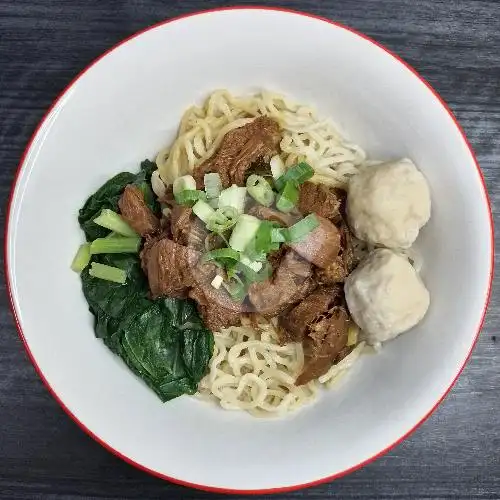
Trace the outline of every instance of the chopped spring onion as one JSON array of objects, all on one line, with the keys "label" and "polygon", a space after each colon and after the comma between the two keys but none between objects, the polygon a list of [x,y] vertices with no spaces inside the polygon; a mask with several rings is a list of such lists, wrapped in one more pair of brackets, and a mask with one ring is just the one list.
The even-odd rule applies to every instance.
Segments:
[{"label": "chopped spring onion", "polygon": [[137,253],[141,243],[141,238],[139,237],[131,238],[133,237],[115,237],[113,238],[99,238],[93,241],[90,246],[90,250],[91,254],[112,253]]},{"label": "chopped spring onion", "polygon": [[234,261],[240,261],[240,252],[236,251],[231,248],[223,248],[221,249],[216,249],[208,252],[204,255],[203,259],[206,261],[226,259]]},{"label": "chopped spring onion", "polygon": [[153,191],[156,195],[156,196],[160,198],[166,195],[166,186],[164,182],[162,180],[160,175],[159,170],[156,170],[152,173],[151,178],[151,186]]},{"label": "chopped spring onion", "polygon": [[194,214],[199,218],[206,224],[215,213],[215,210],[206,202],[200,199],[195,204],[192,209]]},{"label": "chopped spring onion", "polygon": [[219,199],[217,198],[207,199],[208,204],[213,208],[216,209],[219,207]]},{"label": "chopped spring onion", "polygon": [[273,228],[271,232],[271,241],[274,243],[280,243],[287,242],[289,238],[288,228]]},{"label": "chopped spring onion", "polygon": [[355,326],[350,326],[348,329],[348,333],[347,346],[351,346],[356,345],[358,336],[358,328]]},{"label": "chopped spring onion", "polygon": [[249,195],[253,197],[256,201],[262,205],[267,207],[271,206],[274,201],[275,196],[273,191],[271,187],[264,177],[257,175],[253,174],[248,177],[246,185]]},{"label": "chopped spring onion", "polygon": [[208,230],[219,234],[223,233],[235,225],[240,215],[235,208],[231,207],[223,207],[216,210],[209,219],[207,223],[207,228]]},{"label": "chopped spring onion", "polygon": [[258,252],[268,253],[273,250],[277,250],[280,244],[272,242],[272,231],[275,227],[275,223],[268,221],[263,221],[258,231],[255,236],[255,243],[254,241],[255,250]]},{"label": "chopped spring onion", "polygon": [[265,262],[267,258],[268,253],[279,248],[279,243],[271,241],[272,230],[277,226],[277,224],[269,221],[262,221],[254,237],[247,246],[245,250],[245,253],[251,260]]},{"label": "chopped spring onion", "polygon": [[218,198],[222,189],[222,185],[220,175],[217,173],[209,173],[204,175],[204,180],[205,190],[208,199],[214,199]]},{"label": "chopped spring onion", "polygon": [[285,166],[283,162],[283,161],[279,155],[276,155],[271,158],[270,162],[270,166],[272,175],[275,180],[282,176],[284,174],[285,170]]},{"label": "chopped spring onion", "polygon": [[237,251],[243,252],[247,246],[254,238],[262,222],[256,217],[246,214],[242,214],[239,218],[232,232],[229,242],[229,246],[233,249]]},{"label": "chopped spring onion", "polygon": [[81,273],[85,267],[89,264],[91,256],[90,249],[90,243],[85,243],[80,246],[72,262],[71,267],[72,270],[78,273]]},{"label": "chopped spring onion", "polygon": [[127,277],[127,273],[122,269],[115,267],[93,262],[89,271],[89,274],[93,277],[121,284],[125,283]]},{"label": "chopped spring onion", "polygon": [[223,190],[220,194],[219,199],[219,207],[231,207],[237,210],[239,214],[244,214],[246,191],[246,187],[239,187],[234,184],[228,188]]},{"label": "chopped spring onion", "polygon": [[304,183],[314,175],[314,171],[312,167],[304,162],[302,162],[290,168],[280,177],[275,179],[275,183],[276,187],[280,192],[284,189],[285,185],[288,181],[291,181],[298,185]]},{"label": "chopped spring onion", "polygon": [[233,300],[240,302],[243,300],[247,293],[246,287],[242,281],[237,277],[239,276],[235,276],[227,283],[223,283],[224,287]]},{"label": "chopped spring onion", "polygon": [[178,194],[184,191],[191,191],[196,190],[196,182],[194,178],[190,175],[184,175],[174,180],[173,187],[173,193],[176,200]]},{"label": "chopped spring onion", "polygon": [[199,200],[206,200],[206,195],[203,191],[197,190],[184,190],[174,196],[177,203],[181,205],[192,206]]},{"label": "chopped spring onion", "polygon": [[298,201],[299,197],[299,191],[297,185],[294,181],[287,181],[284,186],[282,191],[278,198],[276,205],[277,209],[283,212],[287,213],[293,210]]},{"label": "chopped spring onion", "polygon": [[261,270],[263,266],[263,262],[253,261],[243,254],[240,258],[240,262],[254,271],[257,272]]},{"label": "chopped spring onion", "polygon": [[256,280],[254,281],[264,281],[269,278],[272,274],[273,270],[269,262],[266,261],[263,266],[261,270],[257,273]]},{"label": "chopped spring onion", "polygon": [[288,242],[294,243],[298,242],[302,240],[310,233],[316,229],[319,225],[319,221],[314,214],[310,214],[293,225],[288,228]]},{"label": "chopped spring onion", "polygon": [[223,277],[220,275],[216,275],[213,279],[211,283],[211,286],[216,289],[219,289],[223,282]]},{"label": "chopped spring onion", "polygon": [[138,235],[121,216],[115,212],[109,209],[103,209],[100,214],[97,218],[93,220],[94,223],[115,232],[116,233],[125,236],[135,237]]}]

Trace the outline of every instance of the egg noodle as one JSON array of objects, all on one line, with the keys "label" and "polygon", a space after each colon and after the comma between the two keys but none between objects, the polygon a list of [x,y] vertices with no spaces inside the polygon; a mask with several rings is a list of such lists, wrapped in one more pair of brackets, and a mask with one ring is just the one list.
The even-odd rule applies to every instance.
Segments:
[{"label": "egg noodle", "polygon": [[310,107],[296,103],[281,95],[267,91],[263,91],[253,96],[245,97],[235,97],[226,90],[218,90],[209,95],[202,107],[192,106],[183,115],[177,136],[171,147],[161,150],[156,159],[161,180],[170,185],[178,176],[191,173],[195,168],[213,155],[226,133],[248,123],[256,116],[267,116],[278,122],[282,130],[283,138],[280,144],[282,159],[287,167],[301,161],[306,161],[316,171],[312,181],[332,186],[345,187],[350,176],[356,173],[366,158],[365,152],[358,146],[345,141],[334,126],[331,120],[317,118],[314,110]]},{"label": "egg noodle", "polygon": [[[266,91],[247,97],[235,97],[226,90],[218,90],[210,94],[201,107],[193,106],[186,111],[182,118],[177,137],[171,146],[160,151],[156,159],[158,174],[152,178],[153,190],[159,194],[164,188],[159,181],[169,185],[179,176],[192,173],[195,168],[213,155],[226,133],[248,123],[258,116],[268,116],[279,123],[283,136],[280,144],[282,160],[287,167],[304,160],[316,171],[311,181],[337,187],[346,187],[349,177],[357,173],[359,167],[365,164],[366,156],[361,148],[344,140],[330,120],[317,118],[315,112],[311,107],[295,103],[278,94]],[[230,327],[214,333],[215,346],[208,373],[199,386],[199,397],[213,399],[227,410],[244,410],[257,417],[281,416],[314,400],[321,386],[331,387],[357,359],[364,347],[363,341],[345,358],[317,380],[301,386],[293,384],[304,364],[303,346],[298,343],[279,345],[275,318],[269,322],[262,318],[256,326],[244,317],[242,326]]]}]

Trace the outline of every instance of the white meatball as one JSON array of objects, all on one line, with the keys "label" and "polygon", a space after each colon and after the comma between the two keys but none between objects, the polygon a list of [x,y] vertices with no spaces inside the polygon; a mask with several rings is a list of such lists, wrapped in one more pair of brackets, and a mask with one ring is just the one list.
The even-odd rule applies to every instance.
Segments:
[{"label": "white meatball", "polygon": [[354,320],[367,336],[368,341],[373,344],[386,341],[413,327],[422,320],[429,306],[430,300],[429,292],[412,266],[406,258],[387,249],[378,249],[371,252],[368,256],[347,278],[345,282],[345,294],[348,307]]},{"label": "white meatball", "polygon": [[356,236],[364,241],[389,248],[408,248],[417,238],[420,228],[426,224],[430,217],[431,207],[430,193],[426,179],[409,158],[401,160],[367,167],[357,175],[353,176],[349,185],[347,201],[347,212],[349,225]]}]

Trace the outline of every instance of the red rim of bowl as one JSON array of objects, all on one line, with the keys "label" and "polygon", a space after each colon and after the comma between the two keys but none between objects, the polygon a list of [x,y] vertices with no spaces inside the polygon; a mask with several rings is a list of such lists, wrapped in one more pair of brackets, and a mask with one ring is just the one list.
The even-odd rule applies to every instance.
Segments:
[{"label": "red rim of bowl", "polygon": [[[387,453],[405,439],[423,423],[434,411],[444,399],[452,388],[469,359],[476,343],[483,325],[491,293],[494,264],[494,232],[491,206],[484,178],[473,150],[457,120],[448,106],[440,96],[424,78],[412,67],[397,55],[378,42],[364,34],[344,25],[321,16],[285,8],[252,6],[248,7],[227,7],[203,10],[178,16],[158,23],[148,27],[128,37],[109,49],[92,62],[73,79],[52,104],[34,131],[18,165],[8,202],[4,239],[4,258],[5,274],[10,306],[20,338],[36,371],[50,393],[62,408],[80,428],[106,449],[129,464],[156,477],[181,485],[206,491],[224,493],[251,494],[283,493],[322,484],[344,476],[359,469]],[[448,388],[431,409],[415,426],[393,443],[375,455],[345,470],[311,482],[289,486],[254,490],[245,490],[224,488],[193,483],[172,477],[146,467],[136,462],[113,448],[89,429],[66,406],[52,388],[43,374],[34,357],[25,338],[15,309],[9,276],[8,252],[7,251],[10,217],[15,189],[23,164],[36,136],[51,112],[70,88],[89,70],[98,62],[117,48],[131,40],[155,28],[190,17],[212,13],[232,10],[257,10],[272,11],[304,16],[328,23],[348,31],[370,42],[385,51],[414,74],[433,94],[453,120],[465,143],[472,156],[482,184],[490,220],[490,250],[491,256],[489,281],[487,295],[481,319],[478,325],[476,334],[466,357],[462,365]]]}]

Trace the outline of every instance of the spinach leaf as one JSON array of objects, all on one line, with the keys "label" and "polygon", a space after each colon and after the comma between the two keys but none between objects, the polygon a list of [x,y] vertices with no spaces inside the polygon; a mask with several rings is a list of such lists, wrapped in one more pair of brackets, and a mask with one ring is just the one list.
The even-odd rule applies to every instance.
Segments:
[{"label": "spinach leaf", "polygon": [[93,220],[100,214],[101,210],[105,208],[118,212],[118,201],[125,187],[129,184],[134,182],[136,175],[126,172],[122,172],[109,180],[102,186],[91,196],[87,200],[79,212],[78,220],[81,227],[85,234],[87,241],[91,241],[97,238],[106,236],[110,231],[94,223]]},{"label": "spinach leaf", "polygon": [[109,209],[118,212],[118,202],[123,191],[128,184],[133,184],[140,188],[143,193],[146,203],[153,212],[158,214],[161,209],[151,188],[150,182],[152,173],[156,170],[156,163],[146,160],[141,163],[141,171],[137,174],[123,172],[116,175],[104,184],[91,196],[87,200],[79,212],[78,220],[81,227],[85,234],[87,241],[93,241],[94,239],[106,236],[110,231],[92,222],[100,213],[102,209]]},{"label": "spinach leaf", "polygon": [[183,358],[186,368],[193,380],[200,381],[206,373],[208,365],[212,355],[214,345],[213,334],[205,328],[196,330],[194,329],[184,329],[182,332],[183,341],[182,352]]},{"label": "spinach leaf", "polygon": [[[131,370],[156,392],[163,402],[184,394],[194,394],[198,383],[206,372],[213,350],[213,334],[204,326],[193,301],[170,298],[154,300],[149,299],[149,287],[138,256],[133,254],[106,254],[93,256],[92,261],[120,268],[126,271],[127,279],[124,285],[103,280],[89,276],[89,266],[81,272],[83,292],[95,321],[95,335],[103,341],[112,352],[121,357]],[[79,212],[78,219],[88,241],[106,236],[109,231],[92,222],[104,207],[118,212],[118,201],[126,185],[133,184],[140,188],[148,205],[155,213],[159,213],[160,207],[151,188],[151,175],[156,169],[155,163],[145,159],[138,174],[123,172],[110,179],[89,198]]]},{"label": "spinach leaf", "polygon": [[150,300],[147,280],[142,271],[138,257],[130,254],[109,254],[96,256],[94,260],[123,269],[127,272],[127,281],[123,285],[95,278],[89,275],[87,267],[81,274],[84,295],[95,318],[95,334],[116,354],[120,356],[133,372],[145,381],[158,395],[163,402],[184,394],[192,394],[196,392],[197,384],[206,373],[213,350],[213,335],[203,324],[192,301],[170,298],[166,299]]},{"label": "spinach leaf", "polygon": [[141,164],[141,169],[139,173],[136,177],[133,183],[135,185],[142,191],[145,201],[147,205],[155,214],[159,214],[160,210],[160,206],[153,191],[151,187],[151,176],[153,172],[157,169],[156,163],[152,162],[148,160],[144,160]]}]

